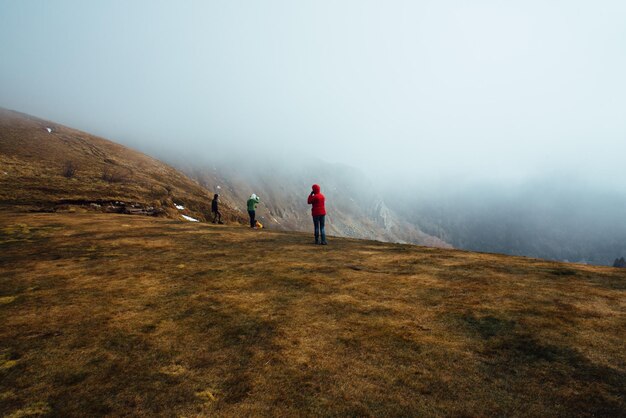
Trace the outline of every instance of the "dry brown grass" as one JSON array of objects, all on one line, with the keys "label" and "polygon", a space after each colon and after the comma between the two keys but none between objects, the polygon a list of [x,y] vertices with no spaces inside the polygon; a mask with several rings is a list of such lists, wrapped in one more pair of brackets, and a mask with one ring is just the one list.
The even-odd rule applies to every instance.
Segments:
[{"label": "dry brown grass", "polygon": [[[96,210],[90,203],[105,205],[109,202],[120,201],[161,209],[164,216],[179,217],[179,213],[174,207],[174,203],[183,204],[187,209],[186,214],[204,220],[211,218],[210,207],[212,194],[173,168],[146,155],[110,141],[76,130],[32,117],[0,108],[0,205],[26,210],[41,211],[75,210],[75,206]],[[225,221],[238,223],[245,222],[243,215],[223,204],[221,210]],[[45,127],[55,127],[50,134]]]},{"label": "dry brown grass", "polygon": [[20,214],[0,212],[0,414],[72,416],[122,415],[165,416],[619,416],[625,413],[626,354],[624,343],[626,335],[626,272],[619,269],[555,263],[531,259],[344,239],[333,239],[328,247],[310,245],[311,236],[134,216],[83,214]]}]

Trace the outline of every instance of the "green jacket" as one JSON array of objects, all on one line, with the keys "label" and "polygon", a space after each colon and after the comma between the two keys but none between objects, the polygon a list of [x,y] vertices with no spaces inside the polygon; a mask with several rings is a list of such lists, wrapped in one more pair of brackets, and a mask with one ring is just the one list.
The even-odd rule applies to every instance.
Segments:
[{"label": "green jacket", "polygon": [[250,211],[255,211],[258,204],[260,200],[258,196],[254,195],[250,197],[247,202],[247,209]]}]

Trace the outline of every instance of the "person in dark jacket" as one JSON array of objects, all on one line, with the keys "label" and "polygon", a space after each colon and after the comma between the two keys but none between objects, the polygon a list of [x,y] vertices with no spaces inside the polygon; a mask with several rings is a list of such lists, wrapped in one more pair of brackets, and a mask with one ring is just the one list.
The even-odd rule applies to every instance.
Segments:
[{"label": "person in dark jacket", "polygon": [[[326,213],[325,206],[325,196],[321,192],[320,186],[315,183],[312,187],[312,191],[308,198],[308,204],[312,204],[312,214],[314,225],[315,244],[327,245],[325,231],[325,217]],[[321,242],[320,239],[320,234],[321,236]]]},{"label": "person in dark jacket", "polygon": [[211,208],[212,212],[214,216],[213,220],[213,224],[214,223],[224,224],[223,223],[221,219],[221,213],[219,210],[219,204],[218,200],[219,196],[218,194],[214,194],[214,197],[212,201]]},{"label": "person in dark jacket", "polygon": [[259,197],[255,194],[253,193],[247,201],[247,207],[250,220],[250,227],[256,229],[256,221],[255,217],[256,213],[256,208],[258,204],[260,201]]}]

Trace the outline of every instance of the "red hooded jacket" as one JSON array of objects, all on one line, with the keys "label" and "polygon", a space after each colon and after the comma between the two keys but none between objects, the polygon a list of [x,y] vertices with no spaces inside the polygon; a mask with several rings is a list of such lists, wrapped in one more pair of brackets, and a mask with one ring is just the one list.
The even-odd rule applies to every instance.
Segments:
[{"label": "red hooded jacket", "polygon": [[320,186],[315,183],[312,187],[313,194],[309,195],[308,200],[308,204],[312,204],[312,216],[319,216],[326,215],[325,204],[325,197],[320,191]]}]

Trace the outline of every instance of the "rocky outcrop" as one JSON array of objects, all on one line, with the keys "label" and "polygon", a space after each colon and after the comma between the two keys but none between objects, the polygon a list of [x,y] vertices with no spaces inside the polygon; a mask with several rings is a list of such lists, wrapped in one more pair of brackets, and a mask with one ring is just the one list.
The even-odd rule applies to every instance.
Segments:
[{"label": "rocky outcrop", "polygon": [[382,199],[378,199],[369,214],[376,224],[383,228],[383,230],[388,231],[393,227],[395,223],[392,218],[392,214],[390,210]]}]

